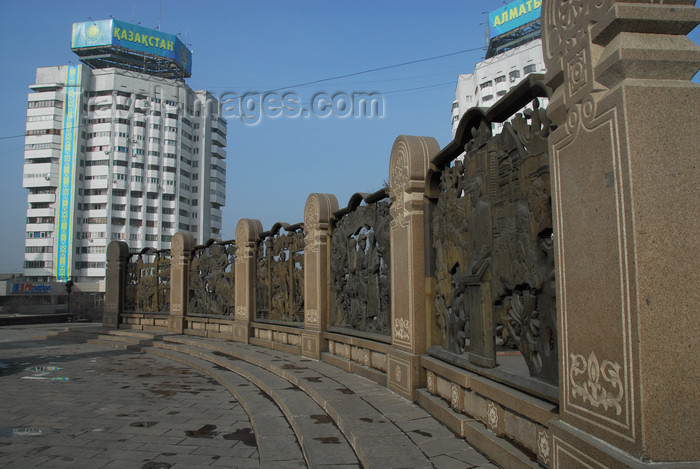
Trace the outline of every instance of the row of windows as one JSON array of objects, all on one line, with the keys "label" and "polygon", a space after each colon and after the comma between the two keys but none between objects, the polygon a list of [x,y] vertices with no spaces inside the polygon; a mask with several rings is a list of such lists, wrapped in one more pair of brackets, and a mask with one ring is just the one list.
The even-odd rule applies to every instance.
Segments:
[{"label": "row of windows", "polygon": [[36,101],[28,101],[28,109],[52,107],[63,108],[63,102],[58,100],[38,100]]},{"label": "row of windows", "polygon": [[75,264],[75,268],[76,270],[87,269],[104,269],[105,267],[105,262],[93,262],[77,261]]},{"label": "row of windows", "polygon": [[53,246],[26,246],[25,249],[25,253],[53,253]]},{"label": "row of windows", "polygon": [[[475,95],[479,89],[484,89],[489,87],[493,85],[493,81],[497,84],[506,82],[506,76],[502,75],[497,77],[492,81],[490,80],[480,84],[475,90]],[[525,75],[536,72],[536,64],[531,64],[524,67],[523,72]],[[510,82],[517,80],[521,75],[519,70],[514,70],[509,73]]]},{"label": "row of windows", "polygon": [[33,130],[27,130],[26,133],[27,136],[46,135],[61,135],[61,130],[59,129],[37,129]]},{"label": "row of windows", "polygon": [[60,150],[61,147],[59,143],[54,143],[49,142],[49,143],[25,144],[25,150],[34,150],[49,149],[53,149]]},{"label": "row of windows", "polygon": [[27,232],[26,234],[26,238],[28,239],[45,238],[51,238],[53,232],[51,231],[31,231],[33,232]]},{"label": "row of windows", "polygon": [[26,223],[29,224],[35,224],[46,223],[53,224],[55,219],[54,217],[27,217],[26,219]]},{"label": "row of windows", "polygon": [[58,121],[62,121],[62,119],[61,115],[57,114],[50,114],[48,115],[32,116],[28,116],[27,118],[27,122],[52,121],[53,120]]},{"label": "row of windows", "polygon": [[77,232],[76,235],[76,239],[96,239],[105,238],[106,234],[105,232]]},{"label": "row of windows", "polygon": [[[130,125],[130,121],[128,119],[120,118],[93,118],[95,119],[90,119],[83,123],[94,124],[98,124],[115,122],[116,124]],[[139,126],[143,126],[139,122],[135,122],[135,125]]]},{"label": "row of windows", "polygon": [[32,261],[24,261],[24,268],[52,268],[53,266],[53,261],[51,260],[45,260],[47,261],[41,260],[36,260]]},{"label": "row of windows", "polygon": [[85,161],[81,160],[81,166],[91,167],[94,166],[109,166],[110,161],[108,160],[89,160]]},{"label": "row of windows", "polygon": [[99,131],[97,132],[93,132],[87,133],[87,138],[102,137],[111,137],[111,131]]},{"label": "row of windows", "polygon": [[106,251],[106,247],[104,246],[85,246],[81,247],[76,247],[75,252],[76,250],[76,254],[98,254],[105,253]]}]

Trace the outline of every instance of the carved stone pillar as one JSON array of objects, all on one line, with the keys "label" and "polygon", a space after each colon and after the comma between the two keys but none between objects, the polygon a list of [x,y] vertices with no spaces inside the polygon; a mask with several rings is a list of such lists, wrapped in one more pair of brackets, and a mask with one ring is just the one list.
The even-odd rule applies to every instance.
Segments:
[{"label": "carved stone pillar", "polygon": [[304,265],[304,294],[305,312],[304,331],[302,335],[302,355],[311,358],[320,359],[321,354],[325,349],[325,343],[322,338],[329,322],[329,280],[330,270],[329,252],[330,240],[329,231],[332,214],[338,210],[338,203],[335,195],[313,193],[308,197],[305,208],[304,220],[305,238]]},{"label": "carved stone pillar", "polygon": [[419,387],[423,379],[420,375],[419,356],[426,351],[426,280],[425,257],[425,205],[424,196],[426,185],[426,178],[431,158],[439,151],[439,144],[431,137],[400,136],[395,140],[390,157],[390,190],[392,202],[390,231],[391,247],[391,314],[392,346],[388,355],[387,372],[387,387],[410,400],[414,400],[414,390]]},{"label": "carved stone pillar", "polygon": [[234,341],[248,343],[251,331],[250,323],[254,321],[256,308],[255,301],[256,262],[255,253],[256,242],[263,231],[261,221],[254,219],[241,219],[236,228],[236,238],[235,287],[235,319],[233,327]]},{"label": "carved stone pillar", "polygon": [[699,340],[696,309],[700,299],[700,183],[698,152],[700,148],[700,87],[690,82],[700,65],[700,49],[684,36],[700,21],[700,15],[692,0],[645,2],[604,0],[586,1],[545,0],[542,10],[543,41],[548,85],[554,90],[547,113],[558,127],[549,137],[556,258],[560,360],[560,420],[553,423],[552,466],[564,468],[642,466],[649,462],[664,462],[663,467],[674,467],[673,462],[700,460],[700,411],[697,388],[700,379]]},{"label": "carved stone pillar", "polygon": [[194,239],[191,234],[178,232],[173,237],[171,241],[170,288],[170,314],[168,324],[168,330],[172,333],[182,334],[184,326],[184,318],[187,313],[187,307],[189,299],[189,276],[190,258],[192,250],[194,246]]},{"label": "carved stone pillar", "polygon": [[110,328],[118,328],[119,322],[119,316],[123,310],[126,288],[126,263],[128,262],[129,250],[127,243],[120,241],[113,241],[108,245],[107,252],[106,279],[105,280],[105,300],[103,316],[103,326]]}]

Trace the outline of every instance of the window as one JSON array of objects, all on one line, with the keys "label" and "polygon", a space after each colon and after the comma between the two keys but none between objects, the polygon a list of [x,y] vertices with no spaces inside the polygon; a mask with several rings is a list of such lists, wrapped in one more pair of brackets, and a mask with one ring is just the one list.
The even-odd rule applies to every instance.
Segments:
[{"label": "window", "polygon": [[492,86],[492,81],[488,80],[490,81],[485,82],[480,85],[480,87],[482,90],[488,87]]},{"label": "window", "polygon": [[536,65],[534,64],[532,64],[527,66],[523,68],[524,74],[527,74],[536,72]]},{"label": "window", "polygon": [[497,84],[499,83],[503,83],[507,80],[506,79],[505,75],[503,75],[498,77],[493,81]]}]

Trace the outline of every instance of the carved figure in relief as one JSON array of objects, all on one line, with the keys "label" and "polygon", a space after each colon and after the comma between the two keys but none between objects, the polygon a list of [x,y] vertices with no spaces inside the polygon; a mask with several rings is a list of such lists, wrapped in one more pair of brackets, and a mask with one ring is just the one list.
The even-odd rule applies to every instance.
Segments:
[{"label": "carved figure in relief", "polygon": [[462,353],[469,344],[469,318],[467,309],[466,294],[466,288],[467,286],[465,278],[458,263],[451,269],[452,281],[452,288],[453,296],[451,302],[451,320],[449,321],[451,332],[449,349],[457,353]]},{"label": "carved figure in relief", "polygon": [[353,211],[344,215],[335,225],[331,241],[331,281],[330,285],[331,301],[330,325],[387,334],[391,333],[389,321],[390,301],[389,241],[390,205],[387,201],[381,200],[379,202],[359,206]]},{"label": "carved figure in relief", "polygon": [[366,266],[364,270],[366,272],[367,284],[366,294],[367,302],[366,310],[372,317],[368,318],[376,325],[377,319],[380,309],[380,274],[381,260],[376,243],[374,233],[370,233],[368,237],[368,251],[365,260]]},{"label": "carved figure in relief", "polygon": [[552,241],[552,223],[547,150],[547,137],[550,127],[546,114],[535,106],[535,111],[515,116],[512,124],[505,123],[502,134],[491,137],[488,122],[482,121],[477,129],[472,129],[472,138],[465,146],[466,154],[463,160],[456,160],[442,168],[440,185],[431,220],[432,242],[435,252],[435,325],[438,329],[442,347],[456,354],[461,354],[468,350],[470,359],[481,352],[486,360],[479,366],[488,366],[488,353],[493,354],[492,339],[501,347],[519,350],[532,376],[554,383],[558,381],[557,364],[555,288]]}]

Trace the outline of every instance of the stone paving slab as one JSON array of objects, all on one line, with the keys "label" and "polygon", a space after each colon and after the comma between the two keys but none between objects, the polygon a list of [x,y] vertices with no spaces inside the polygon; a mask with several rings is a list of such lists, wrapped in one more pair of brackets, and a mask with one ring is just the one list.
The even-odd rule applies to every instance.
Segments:
[{"label": "stone paving slab", "polygon": [[[11,397],[0,402],[0,467],[74,467],[166,469],[209,467],[376,467],[493,468],[497,467],[418,406],[368,380],[324,363],[266,348],[198,337],[161,335],[123,330],[111,331],[83,326],[70,339],[81,343],[42,340],[48,332],[69,335],[56,325],[0,327],[0,392]],[[62,368],[36,378],[63,376],[69,380],[25,379],[29,367],[51,365]],[[274,451],[260,450],[260,437],[249,447],[243,437],[262,426],[275,429],[260,433]],[[352,457],[336,449],[339,443],[326,439],[332,426]],[[284,423],[295,430],[297,437],[279,430]],[[141,348],[155,354],[135,353]],[[172,349],[177,351],[155,348],[151,344]],[[301,457],[300,446],[305,448],[305,457]],[[13,429],[27,434],[14,434]]]},{"label": "stone paving slab", "polygon": [[[260,467],[257,447],[249,448],[241,440],[227,439],[221,428],[251,429],[251,423],[240,405],[225,388],[189,368],[161,358],[85,343],[70,343],[41,340],[41,336],[57,326],[33,325],[29,326],[7,326],[0,329],[0,466],[9,468],[58,467],[116,468],[167,467],[231,467],[230,463],[218,464],[220,460],[237,461],[239,467]],[[215,419],[205,419],[215,430],[199,433],[202,413],[210,411],[212,402],[217,402],[221,414]],[[212,440],[220,445],[205,454],[195,452]],[[61,368],[51,371],[37,372],[30,369],[37,366]],[[181,427],[173,432],[168,426],[176,421]]]}]

